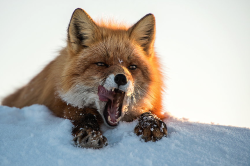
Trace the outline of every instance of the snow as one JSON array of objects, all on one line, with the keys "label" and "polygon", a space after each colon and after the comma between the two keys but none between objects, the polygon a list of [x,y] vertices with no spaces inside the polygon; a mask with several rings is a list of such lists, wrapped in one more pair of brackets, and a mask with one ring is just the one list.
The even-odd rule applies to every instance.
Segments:
[{"label": "snow", "polygon": [[66,166],[71,165],[105,165],[109,166],[116,165],[146,165],[166,165],[170,166],[174,165],[178,166],[185,165],[227,165],[225,166],[233,165],[242,166],[250,165],[250,129],[246,128],[242,128],[190,122],[186,120],[171,118],[164,120],[168,127],[169,136],[157,142],[144,142],[132,132],[137,122],[135,121],[130,123],[122,122],[116,129],[104,129],[104,134],[107,138],[109,142],[108,146],[102,149],[84,149],[73,146],[71,131],[72,125],[69,120],[64,119],[53,116],[45,106],[37,105],[33,105],[22,109],[0,106],[0,165],[25,165],[27,166],[52,165]]}]

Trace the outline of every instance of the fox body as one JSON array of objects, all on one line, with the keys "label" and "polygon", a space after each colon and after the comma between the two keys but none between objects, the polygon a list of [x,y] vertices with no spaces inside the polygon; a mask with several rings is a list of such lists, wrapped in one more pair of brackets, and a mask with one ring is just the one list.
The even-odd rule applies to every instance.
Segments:
[{"label": "fox body", "polygon": [[93,21],[87,13],[79,8],[74,11],[68,27],[67,46],[61,50],[59,55],[25,86],[5,98],[2,103],[3,105],[12,106],[20,108],[34,104],[39,104],[46,105],[56,116],[64,118],[70,119],[74,125],[72,133],[75,137],[74,140],[76,145],[83,147],[100,148],[107,145],[107,140],[102,134],[100,127],[103,123],[112,128],[118,125],[120,120],[129,121],[139,118],[139,122],[134,131],[146,141],[156,141],[167,135],[167,128],[165,123],[161,121],[162,116],[162,90],[163,84],[158,59],[154,51],[155,29],[155,17],[151,14],[146,15],[131,27],[102,22],[98,23]]}]

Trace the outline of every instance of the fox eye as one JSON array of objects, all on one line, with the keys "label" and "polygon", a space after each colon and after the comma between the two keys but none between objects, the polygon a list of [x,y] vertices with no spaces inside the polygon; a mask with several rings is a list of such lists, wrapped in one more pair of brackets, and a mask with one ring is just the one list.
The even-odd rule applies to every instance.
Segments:
[{"label": "fox eye", "polygon": [[134,70],[138,67],[135,65],[130,65],[129,68],[130,70]]},{"label": "fox eye", "polygon": [[97,62],[96,65],[99,66],[105,66],[107,67],[110,66],[102,62]]}]

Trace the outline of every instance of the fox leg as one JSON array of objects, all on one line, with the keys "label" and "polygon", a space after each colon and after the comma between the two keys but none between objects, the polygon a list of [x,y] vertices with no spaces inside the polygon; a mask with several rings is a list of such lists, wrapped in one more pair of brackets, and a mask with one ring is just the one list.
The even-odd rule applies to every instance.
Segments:
[{"label": "fox leg", "polygon": [[75,143],[75,145],[80,147],[87,148],[101,148],[107,145],[107,138],[104,136],[102,134],[100,130],[100,125],[98,124],[96,116],[92,114],[88,113],[88,114],[83,117],[83,118],[79,120],[73,121],[73,123],[75,126],[72,131],[72,134],[75,136],[73,140]]},{"label": "fox leg", "polygon": [[162,137],[167,136],[167,128],[166,124],[155,115],[150,112],[145,112],[147,113],[143,113],[139,118],[139,122],[136,126],[134,130],[135,134],[139,136],[141,135],[141,138],[146,141],[145,142],[149,141],[153,141],[154,142],[161,139]]},{"label": "fox leg", "polygon": [[67,104],[58,98],[55,103],[52,107],[48,107],[56,116],[61,117],[67,119],[69,119],[73,125],[72,131],[72,135],[74,136],[73,142],[74,140],[75,145],[80,147],[87,148],[101,148],[107,145],[107,141],[106,137],[103,136],[101,131],[100,129],[100,125],[103,124],[103,120],[101,116],[97,110],[93,108],[80,108],[74,107],[69,104]]},{"label": "fox leg", "polygon": [[101,148],[107,145],[107,139],[104,135],[103,137],[101,130],[100,131],[100,126],[103,122],[102,118],[96,110],[96,109],[89,108],[77,109],[73,107],[69,106],[67,106],[64,112],[64,118],[71,120],[71,121],[74,126],[72,131],[72,135],[74,136],[73,142],[74,140],[75,145],[80,147],[87,148]]}]

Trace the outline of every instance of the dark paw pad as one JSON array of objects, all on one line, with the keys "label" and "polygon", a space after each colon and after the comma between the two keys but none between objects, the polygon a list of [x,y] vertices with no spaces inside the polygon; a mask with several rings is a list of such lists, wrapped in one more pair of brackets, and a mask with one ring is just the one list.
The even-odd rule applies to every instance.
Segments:
[{"label": "dark paw pad", "polygon": [[105,136],[104,137],[100,131],[96,131],[90,128],[86,129],[82,129],[78,135],[73,139],[76,145],[77,146],[85,148],[92,148],[96,149],[101,148],[105,146],[107,146],[107,138]]},{"label": "dark paw pad", "polygon": [[167,136],[167,127],[165,123],[157,117],[151,113],[147,112],[143,114],[142,114],[139,119],[139,123],[136,126],[134,130],[134,131],[139,137],[141,134],[141,138],[146,141],[145,142],[149,141],[153,141],[154,142],[161,139],[162,137]]}]

